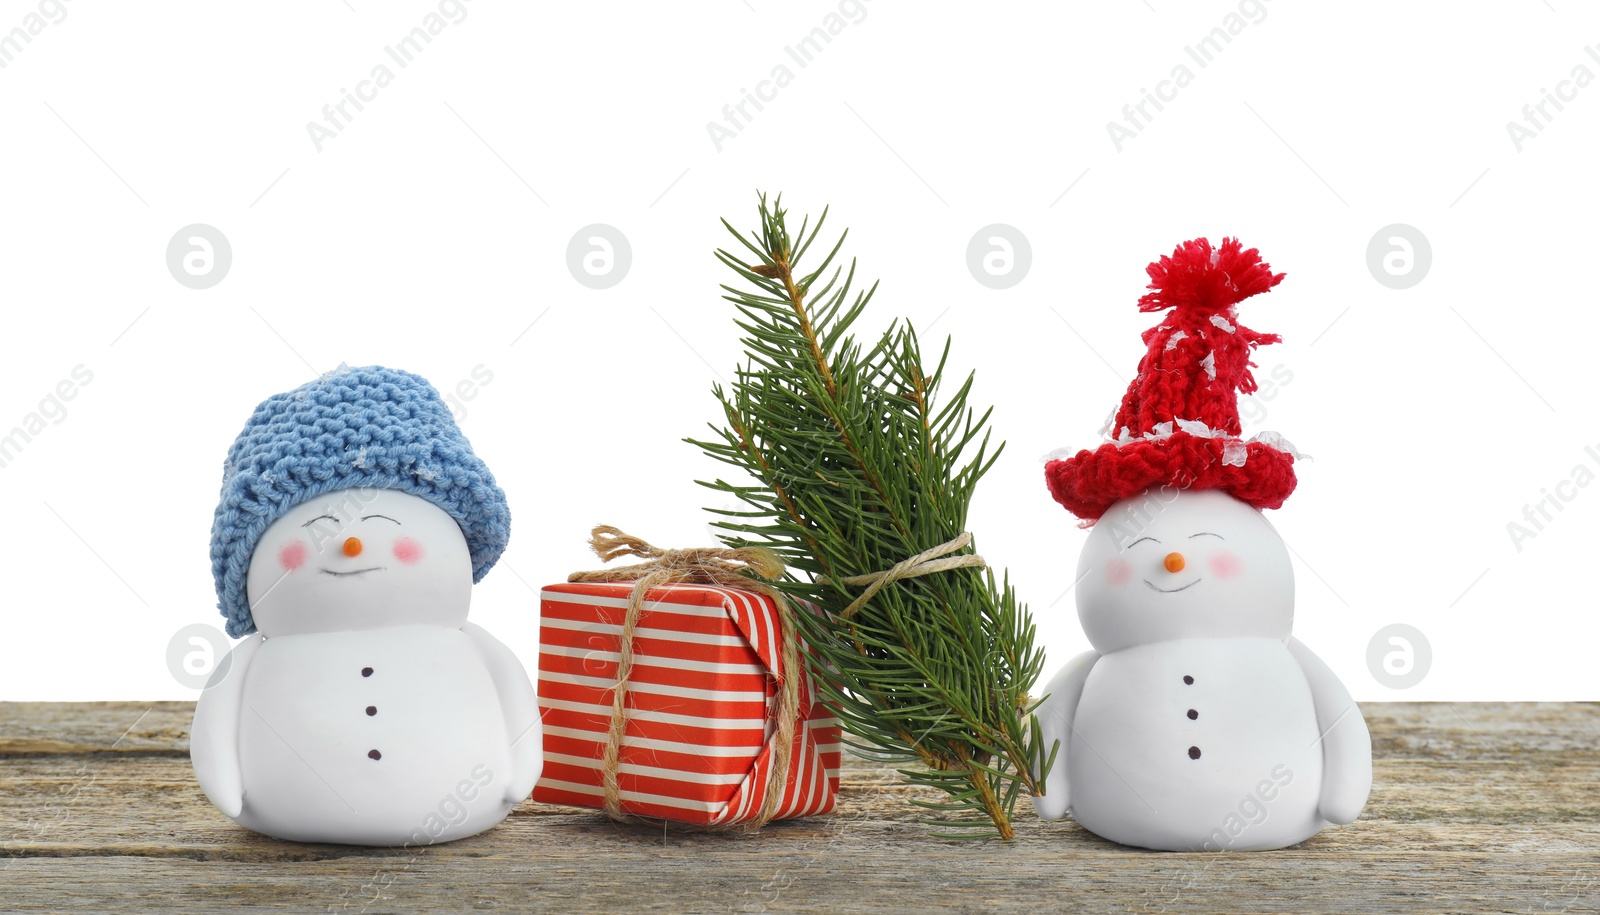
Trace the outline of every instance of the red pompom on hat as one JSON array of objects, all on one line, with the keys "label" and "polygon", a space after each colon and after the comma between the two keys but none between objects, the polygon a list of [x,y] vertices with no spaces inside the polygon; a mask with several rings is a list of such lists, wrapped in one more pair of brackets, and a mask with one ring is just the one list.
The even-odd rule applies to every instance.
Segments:
[{"label": "red pompom on hat", "polygon": [[1243,441],[1236,395],[1256,391],[1250,352],[1259,345],[1281,342],[1277,334],[1259,334],[1237,323],[1236,304],[1276,286],[1285,274],[1273,274],[1254,248],[1243,251],[1239,240],[1225,237],[1217,249],[1203,238],[1189,241],[1147,267],[1152,291],[1138,300],[1141,312],[1171,312],[1141,336],[1148,348],[1117,412],[1104,429],[1107,444],[1046,463],[1046,480],[1052,496],[1089,526],[1117,501],[1163,485],[1183,489],[1219,489],[1259,509],[1280,507],[1296,486],[1293,461],[1299,456],[1287,440],[1267,431]]}]

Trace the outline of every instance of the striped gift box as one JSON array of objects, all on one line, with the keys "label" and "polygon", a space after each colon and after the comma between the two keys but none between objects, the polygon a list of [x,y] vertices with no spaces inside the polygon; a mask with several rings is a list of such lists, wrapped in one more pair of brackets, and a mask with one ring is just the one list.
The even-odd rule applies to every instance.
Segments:
[{"label": "striped gift box", "polygon": [[[759,809],[771,777],[777,682],[768,672],[782,673],[778,611],[769,598],[751,591],[682,583],[649,591],[635,632],[633,668],[626,696],[627,719],[617,775],[623,812],[702,825],[730,824],[750,820]],[[542,590],[538,694],[543,724],[544,768],[532,796],[540,802],[603,808],[602,765],[617,674],[621,631],[632,583],[558,583]],[[800,670],[800,708],[805,711],[797,727],[784,796],[774,819],[828,813],[836,805],[840,750],[839,725],[812,694],[805,670]]]}]

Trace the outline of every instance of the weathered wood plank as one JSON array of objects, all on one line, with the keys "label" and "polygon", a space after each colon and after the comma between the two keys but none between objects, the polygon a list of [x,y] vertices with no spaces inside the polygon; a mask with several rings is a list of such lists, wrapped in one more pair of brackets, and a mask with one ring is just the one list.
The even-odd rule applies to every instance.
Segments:
[{"label": "weathered wood plank", "polygon": [[[1369,703],[1361,707],[1373,733],[1375,757],[1471,759],[1487,755],[1531,752],[1592,754],[1600,733],[1600,702],[1567,703]],[[193,702],[31,703],[0,702],[0,756],[39,753],[118,752],[139,754],[165,750],[186,755]]]},{"label": "weathered wood plank", "polygon": [[905,801],[911,793],[891,770],[859,759],[847,760],[840,815],[772,825],[753,835],[731,836],[612,824],[590,811],[526,803],[490,834],[412,851],[285,843],[248,833],[211,808],[194,782],[187,760],[188,703],[0,704],[0,910],[20,911],[71,909],[209,911],[234,903],[294,911],[454,910],[492,906],[570,911],[994,911],[998,910],[1183,911],[1600,911],[1600,704],[1390,704],[1365,707],[1375,740],[1375,789],[1363,819],[1285,851],[1244,855],[1177,855],[1134,851],[1099,840],[1070,823],[1042,823],[1025,814],[1014,844],[931,840]]},{"label": "weathered wood plank", "polygon": [[[240,828],[215,811],[196,788],[187,759],[159,757],[105,759],[49,756],[6,760],[0,798],[0,854],[48,855],[105,854],[115,848],[143,849],[120,853],[239,859],[255,853],[263,860],[338,856],[333,847],[299,845],[263,838]],[[1400,851],[1519,851],[1536,842],[1548,850],[1600,850],[1600,759],[1533,767],[1516,761],[1489,760],[1465,763],[1409,760],[1378,760],[1374,792],[1363,818],[1352,826],[1327,831],[1314,841],[1323,851],[1344,853],[1383,847]],[[875,838],[913,837],[920,828],[906,799],[915,793],[896,782],[894,773],[850,760],[843,818],[868,819],[893,828]],[[594,812],[526,802],[516,816],[571,828],[602,822]],[[1024,815],[1019,826],[1023,838],[1060,835],[1058,828]],[[454,842],[433,850],[447,856],[466,846]],[[811,820],[818,832],[830,832],[830,817]],[[160,835],[160,848],[150,849],[153,835]],[[794,829],[794,835],[812,837],[803,829]]]},{"label": "weathered wood plank", "polygon": [[92,861],[28,857],[0,863],[7,910],[212,911],[236,904],[290,911],[448,911],[501,906],[515,910],[583,912],[814,912],[1171,911],[1198,912],[1590,912],[1596,904],[1593,855],[1555,855],[1516,869],[1491,856],[1415,854],[1345,860],[1292,852],[1261,855],[1060,854],[1020,862],[993,849],[826,855],[797,851],[793,842],[740,855],[738,843],[715,848],[630,840],[621,856],[575,849],[548,833],[516,854],[378,859],[360,856],[313,862],[229,862],[111,857]]},{"label": "weathered wood plank", "polygon": [[17,703],[0,701],[0,756],[20,754],[101,753],[145,754],[162,752],[187,758],[189,729],[192,722],[194,702]]}]

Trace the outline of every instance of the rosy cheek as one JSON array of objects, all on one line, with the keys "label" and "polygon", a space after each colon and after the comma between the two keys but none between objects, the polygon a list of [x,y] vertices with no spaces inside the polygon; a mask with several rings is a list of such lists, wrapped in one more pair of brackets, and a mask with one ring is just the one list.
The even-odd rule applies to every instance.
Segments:
[{"label": "rosy cheek", "polygon": [[286,544],[279,553],[279,562],[286,571],[294,571],[301,567],[307,559],[308,553],[306,545],[302,542],[297,540]]},{"label": "rosy cheek", "polygon": [[1220,551],[1210,556],[1209,565],[1214,576],[1218,578],[1229,578],[1237,574],[1241,567],[1241,561],[1237,555],[1228,551]]},{"label": "rosy cheek", "polygon": [[419,561],[423,555],[423,548],[419,542],[409,537],[403,536],[395,540],[392,548],[393,554],[399,561],[405,564],[413,564]]},{"label": "rosy cheek", "polygon": [[1111,586],[1121,586],[1127,583],[1131,578],[1132,572],[1130,563],[1126,559],[1120,558],[1113,558],[1107,561],[1105,569],[1105,579],[1107,584]]}]

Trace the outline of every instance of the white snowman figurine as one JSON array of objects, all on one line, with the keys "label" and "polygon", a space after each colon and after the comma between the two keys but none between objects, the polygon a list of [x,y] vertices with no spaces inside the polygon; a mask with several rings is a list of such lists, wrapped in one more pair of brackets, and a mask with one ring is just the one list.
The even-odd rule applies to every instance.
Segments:
[{"label": "white snowman figurine", "polygon": [[1249,351],[1279,338],[1239,326],[1234,308],[1240,300],[1271,288],[1283,279],[1232,238],[1215,248],[1198,238],[1148,267],[1154,292],[1140,299],[1141,311],[1172,311],[1143,337],[1148,349],[1101,446],[1050,459],[1045,472],[1052,495],[1091,527],[1077,570],[1076,597],[1080,620],[1093,649],[1071,660],[1046,687],[1037,717],[1047,746],[1058,740],[1061,747],[1034,806],[1044,820],[1066,816],[1102,837],[1128,845],[1175,851],[1242,851],[1280,848],[1305,841],[1327,825],[1353,822],[1364,807],[1371,785],[1371,740],[1359,708],[1324,662],[1292,636],[1294,585],[1289,551],[1261,510],[1280,507],[1295,487],[1293,445],[1271,432],[1242,440],[1235,395],[1255,391]]},{"label": "white snowman figurine", "polygon": [[230,451],[212,537],[213,569],[230,636],[248,635],[219,666],[198,702],[191,734],[191,756],[198,781],[210,802],[248,829],[288,840],[389,846],[433,844],[477,834],[497,824],[530,793],[543,763],[535,689],[514,653],[467,618],[472,586],[496,562],[508,539],[510,518],[503,493],[467,443],[437,392],[419,376],[380,367],[342,368],[260,405]]}]

